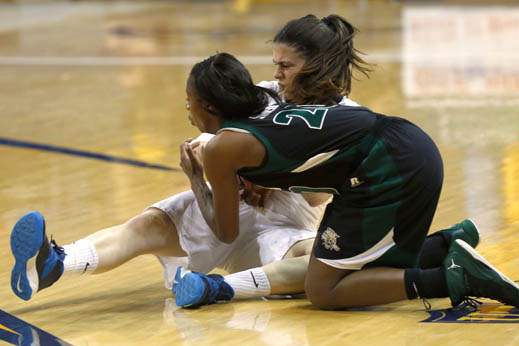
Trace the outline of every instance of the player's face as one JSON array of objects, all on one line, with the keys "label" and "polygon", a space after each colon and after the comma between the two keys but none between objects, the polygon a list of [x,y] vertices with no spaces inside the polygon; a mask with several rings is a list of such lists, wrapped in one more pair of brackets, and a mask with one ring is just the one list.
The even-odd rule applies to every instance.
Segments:
[{"label": "player's face", "polygon": [[[276,68],[275,70],[274,77],[279,83],[280,88],[282,92],[292,85],[291,84],[294,78],[300,71],[304,65],[305,61],[297,52],[294,48],[282,43],[273,43],[273,62]],[[287,94],[283,96],[289,98]]]},{"label": "player's face", "polygon": [[202,132],[206,132],[210,133],[209,125],[212,115],[208,113],[205,107],[204,108],[202,102],[198,97],[194,89],[188,81],[186,89],[186,110],[188,110],[188,118],[191,124],[196,127]]}]

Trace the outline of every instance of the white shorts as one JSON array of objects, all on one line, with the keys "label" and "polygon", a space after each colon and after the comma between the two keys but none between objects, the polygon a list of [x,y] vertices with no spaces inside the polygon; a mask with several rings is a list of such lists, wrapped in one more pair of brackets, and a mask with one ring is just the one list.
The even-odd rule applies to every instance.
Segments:
[{"label": "white shorts", "polygon": [[164,268],[166,287],[170,288],[176,269],[180,265],[186,266],[191,270],[206,273],[216,268],[221,268],[231,273],[264,265],[283,258],[292,245],[301,240],[315,238],[317,227],[324,211],[324,206],[310,207],[301,195],[283,191],[274,191],[270,196],[264,208],[254,208],[241,201],[239,210],[240,216],[240,233],[237,239],[231,244],[226,244],[218,240],[205,222],[192,191],[186,191],[156,203],[151,206],[165,212],[175,224],[182,249],[188,254],[187,258],[181,259],[174,257],[158,257]]}]

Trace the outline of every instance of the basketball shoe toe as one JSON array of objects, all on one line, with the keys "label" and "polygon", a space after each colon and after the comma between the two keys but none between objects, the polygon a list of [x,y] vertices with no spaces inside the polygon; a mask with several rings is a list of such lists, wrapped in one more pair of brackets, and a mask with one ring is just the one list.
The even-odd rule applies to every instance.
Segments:
[{"label": "basketball shoe toe", "polygon": [[493,299],[505,304],[519,307],[519,287],[510,279],[496,269],[474,249],[468,243],[458,238],[449,248],[449,252],[444,261],[443,266],[446,274],[446,278],[449,295],[453,306],[457,306],[471,297],[481,297]]}]

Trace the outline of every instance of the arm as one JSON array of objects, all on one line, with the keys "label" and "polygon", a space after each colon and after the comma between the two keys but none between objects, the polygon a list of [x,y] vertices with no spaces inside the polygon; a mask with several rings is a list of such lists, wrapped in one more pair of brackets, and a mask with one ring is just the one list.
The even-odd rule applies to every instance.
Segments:
[{"label": "arm", "polygon": [[265,150],[262,144],[251,135],[224,131],[223,133],[218,135],[206,145],[203,154],[203,164],[206,175],[212,187],[212,194],[204,181],[200,161],[196,159],[188,143],[184,143],[181,148],[181,165],[191,182],[192,188],[204,218],[216,237],[222,242],[230,243],[239,235],[239,187],[236,175],[237,170],[243,167],[254,167],[260,165],[265,155]]},{"label": "arm", "polygon": [[212,230],[213,228],[212,222],[214,215],[212,193],[205,181],[202,164],[199,156],[195,151],[189,140],[183,143],[180,148],[180,156],[181,160],[180,165],[186,175],[189,179],[191,184],[191,188],[194,194],[204,218]]},{"label": "arm", "polygon": [[255,207],[264,207],[267,200],[271,194],[273,190],[271,189],[261,187],[254,184],[250,182],[243,178],[241,178],[242,184],[243,182],[241,198],[248,204]]},{"label": "arm", "polygon": [[[218,198],[218,204],[220,214],[230,216],[226,219],[220,220],[217,215],[215,206],[217,204],[214,198],[213,193],[204,180],[203,173],[202,164],[195,154],[188,140],[181,145],[181,166],[191,182],[191,187],[205,221],[219,240],[226,243],[230,243],[235,239],[238,234],[238,227],[234,227],[239,223],[233,216],[238,216],[238,202],[234,200],[233,196],[238,195],[236,178],[234,173],[225,170],[225,163],[223,166],[217,165],[211,165],[211,176],[216,179],[224,184],[217,184],[213,189],[218,191],[217,196],[221,196],[225,193],[228,193],[229,198],[223,201]],[[229,184],[229,181],[234,181],[236,184]],[[236,189],[235,193],[231,192]]]},{"label": "arm", "polygon": [[[240,197],[248,204],[255,207],[264,207],[266,201],[269,197],[273,190],[258,186],[242,178],[240,179],[242,183],[240,186],[241,195]],[[214,135],[207,133],[203,133],[190,141],[190,145],[197,159],[202,163],[203,157],[203,153],[206,143],[214,137]],[[258,85],[269,88],[278,88],[278,84],[275,82],[260,82]],[[194,186],[191,190],[195,191]],[[203,184],[205,182],[201,180]],[[193,186],[193,181],[191,181],[191,182]]]}]

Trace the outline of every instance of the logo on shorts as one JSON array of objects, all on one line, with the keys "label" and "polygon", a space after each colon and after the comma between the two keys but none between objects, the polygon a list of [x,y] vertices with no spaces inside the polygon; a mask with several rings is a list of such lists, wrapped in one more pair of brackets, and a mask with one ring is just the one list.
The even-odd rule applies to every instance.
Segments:
[{"label": "logo on shorts", "polygon": [[364,182],[358,179],[360,178],[354,177],[352,178],[350,178],[350,183],[352,188],[354,188],[362,184]]},{"label": "logo on shorts", "polygon": [[337,240],[340,236],[332,229],[329,227],[322,233],[321,238],[323,242],[323,245],[327,250],[340,251],[340,247],[337,244]]}]

